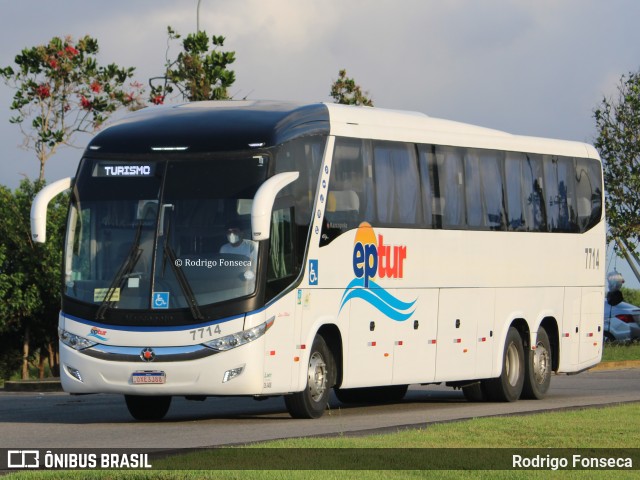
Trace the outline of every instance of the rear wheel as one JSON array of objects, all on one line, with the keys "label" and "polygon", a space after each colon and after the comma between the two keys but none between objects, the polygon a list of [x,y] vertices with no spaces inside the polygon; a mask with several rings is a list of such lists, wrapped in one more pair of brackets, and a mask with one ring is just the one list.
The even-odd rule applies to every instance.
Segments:
[{"label": "rear wheel", "polygon": [[331,388],[335,384],[336,372],[334,359],[322,336],[316,336],[313,343],[309,358],[307,377],[307,384],[304,390],[285,396],[285,403],[290,415],[294,418],[303,418],[308,419],[321,417],[326,409]]},{"label": "rear wheel", "polygon": [[160,420],[165,416],[169,409],[172,398],[171,396],[149,396],[125,395],[125,401],[130,414],[137,420],[149,421]]},{"label": "rear wheel", "polygon": [[336,396],[341,402],[346,404],[357,403],[375,403],[396,402],[403,399],[408,389],[408,385],[394,385],[390,386],[372,387],[347,389],[335,389]]},{"label": "rear wheel", "polygon": [[544,328],[540,327],[537,336],[535,349],[528,351],[526,355],[525,368],[525,378],[522,395],[522,398],[535,399],[541,399],[545,397],[550,386],[552,363],[552,354],[548,336]]},{"label": "rear wheel", "polygon": [[508,331],[505,343],[503,357],[503,362],[501,375],[497,378],[487,380],[486,385],[485,392],[491,400],[512,402],[517,400],[520,396],[523,388],[525,367],[523,343],[518,331],[514,327],[510,327]]}]

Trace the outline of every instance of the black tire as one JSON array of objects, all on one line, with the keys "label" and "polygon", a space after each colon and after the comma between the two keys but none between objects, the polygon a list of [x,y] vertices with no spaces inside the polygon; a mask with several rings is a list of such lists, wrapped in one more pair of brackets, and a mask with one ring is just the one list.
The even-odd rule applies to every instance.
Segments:
[{"label": "black tire", "polygon": [[335,389],[336,396],[342,403],[349,404],[369,404],[380,403],[397,402],[403,399],[408,389],[408,385],[393,385],[391,386],[371,387],[347,389]]},{"label": "black tire", "polygon": [[541,399],[545,397],[550,386],[552,370],[552,353],[549,338],[544,328],[540,327],[537,334],[536,347],[534,350],[529,349],[526,353],[525,366],[525,378],[521,397],[528,399]]},{"label": "black tire", "polygon": [[171,404],[172,396],[147,396],[125,395],[125,401],[130,414],[137,420],[148,421],[161,420],[167,413]]},{"label": "black tire", "polygon": [[506,337],[504,349],[501,375],[497,378],[486,380],[486,385],[485,392],[490,400],[512,402],[518,400],[521,394],[523,388],[525,373],[525,360],[522,340],[518,332],[514,327],[510,327]]},{"label": "black tire", "polygon": [[318,418],[322,416],[327,406],[331,388],[335,385],[336,373],[335,361],[322,336],[318,335],[314,340],[309,357],[307,376],[307,384],[304,390],[285,396],[285,403],[289,413],[294,418],[305,419]]}]

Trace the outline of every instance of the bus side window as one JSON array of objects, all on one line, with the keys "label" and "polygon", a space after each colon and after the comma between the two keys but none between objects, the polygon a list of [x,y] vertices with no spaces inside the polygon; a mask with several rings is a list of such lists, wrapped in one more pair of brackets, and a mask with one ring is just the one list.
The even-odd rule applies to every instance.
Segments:
[{"label": "bus side window", "polygon": [[563,157],[546,155],[543,157],[547,205],[547,218],[549,231],[556,232],[574,232],[578,229],[575,220],[575,214],[574,200],[575,192],[572,172],[574,171],[573,160]]},{"label": "bus side window", "polygon": [[441,216],[440,211],[436,204],[436,198],[434,186],[437,178],[437,167],[435,164],[435,158],[434,147],[429,145],[419,145],[419,165],[421,194],[423,218],[424,224],[428,227],[433,227],[442,223],[437,221]]},{"label": "bus side window", "polygon": [[506,226],[506,215],[504,185],[502,170],[503,158],[504,156],[502,152],[489,150],[481,155],[481,169],[483,200],[485,219],[485,226],[492,230],[504,230]]},{"label": "bus side window", "polygon": [[546,206],[543,188],[543,180],[542,161],[540,155],[530,154],[526,154],[522,169],[523,177],[523,190],[525,209],[525,219],[528,231],[547,231],[547,215]]},{"label": "bus side window", "polygon": [[525,212],[523,204],[523,193],[522,170],[525,154],[519,153],[507,152],[505,159],[505,180],[507,196],[507,229],[510,231],[525,231],[529,228],[525,218]]},{"label": "bus side window", "polygon": [[320,242],[320,246],[326,245],[343,233],[351,229],[357,228],[361,222],[365,220],[366,204],[365,183],[364,146],[363,140],[357,139],[337,138],[335,145],[322,232]]},{"label": "bus side window", "polygon": [[599,162],[597,160],[577,158],[576,161],[576,198],[577,220],[580,230],[583,232],[587,231],[598,223],[602,214],[602,192],[601,188],[602,180]]},{"label": "bus side window", "polygon": [[375,179],[376,225],[399,225],[413,227],[421,223],[420,183],[414,145],[404,143],[375,141],[373,145],[373,163]]},{"label": "bus side window", "polygon": [[465,211],[464,178],[463,158],[462,153],[459,149],[451,147],[436,147],[436,162],[438,174],[438,181],[439,205],[441,211],[443,228],[459,228],[465,226]]}]

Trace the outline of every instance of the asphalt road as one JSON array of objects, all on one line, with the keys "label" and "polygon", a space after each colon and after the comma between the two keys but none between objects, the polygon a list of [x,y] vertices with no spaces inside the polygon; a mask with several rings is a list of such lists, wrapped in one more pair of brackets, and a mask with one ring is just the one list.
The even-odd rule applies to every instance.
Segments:
[{"label": "asphalt road", "polygon": [[319,420],[293,420],[288,416],[282,398],[274,398],[259,402],[249,398],[210,398],[202,402],[187,401],[183,398],[175,398],[167,416],[163,422],[143,423],[132,420],[121,396],[107,395],[72,396],[62,393],[0,393],[0,448],[184,448],[246,443],[273,439],[319,435],[348,435],[378,432],[460,419],[640,401],[640,368],[587,372],[574,376],[559,375],[553,377],[548,397],[542,401],[524,400],[513,403],[470,403],[463,399],[462,392],[440,386],[412,387],[401,403],[373,406],[344,406],[333,397],[330,410]]}]

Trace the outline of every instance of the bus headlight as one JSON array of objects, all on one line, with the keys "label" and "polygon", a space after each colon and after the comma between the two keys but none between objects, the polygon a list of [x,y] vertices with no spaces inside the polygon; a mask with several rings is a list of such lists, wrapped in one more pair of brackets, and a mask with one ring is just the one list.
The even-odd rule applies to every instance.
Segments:
[{"label": "bus headlight", "polygon": [[204,343],[207,347],[220,352],[229,350],[249,343],[263,336],[274,323],[275,317],[272,317],[264,323],[250,329],[239,332],[218,338]]},{"label": "bus headlight", "polygon": [[59,328],[58,330],[60,341],[66,345],[72,348],[77,350],[81,350],[92,347],[98,343],[93,342],[81,336],[76,335],[66,331]]}]

